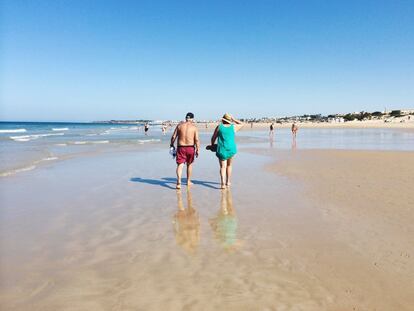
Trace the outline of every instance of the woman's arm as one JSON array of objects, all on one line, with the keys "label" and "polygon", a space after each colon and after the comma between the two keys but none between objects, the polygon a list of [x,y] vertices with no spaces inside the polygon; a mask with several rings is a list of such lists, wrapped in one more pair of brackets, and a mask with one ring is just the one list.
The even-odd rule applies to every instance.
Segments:
[{"label": "woman's arm", "polygon": [[217,138],[219,126],[217,126],[212,136],[211,141],[211,145],[215,145],[214,144]]},{"label": "woman's arm", "polygon": [[232,122],[234,122],[235,126],[235,131],[239,131],[245,124],[239,120],[234,118],[232,115]]}]

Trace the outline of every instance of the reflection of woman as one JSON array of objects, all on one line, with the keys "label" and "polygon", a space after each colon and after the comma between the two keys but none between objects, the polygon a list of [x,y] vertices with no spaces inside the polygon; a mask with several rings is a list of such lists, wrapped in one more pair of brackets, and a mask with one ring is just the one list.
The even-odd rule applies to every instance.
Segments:
[{"label": "reflection of woman", "polygon": [[173,220],[175,237],[177,245],[181,246],[186,252],[190,253],[194,253],[199,245],[200,237],[200,223],[199,216],[197,212],[192,205],[192,199],[190,191],[188,189],[187,194],[187,209],[185,209],[183,204],[181,192],[177,190],[177,201],[178,209],[174,216]]},{"label": "reflection of woman", "polygon": [[226,113],[222,118],[221,123],[217,126],[211,139],[211,145],[215,145],[214,144],[217,139],[217,147],[216,156],[218,157],[220,165],[221,189],[225,189],[226,186],[230,186],[231,182],[230,182],[232,170],[232,163],[233,157],[237,152],[237,148],[235,140],[235,133],[242,128],[244,124],[240,121],[233,118],[230,114]]},{"label": "reflection of woman", "polygon": [[237,220],[233,206],[231,193],[230,190],[222,191],[221,198],[221,204],[220,209],[216,217],[210,220],[210,224],[214,232],[216,238],[225,249],[235,249],[239,244],[237,237],[237,226],[238,228]]}]

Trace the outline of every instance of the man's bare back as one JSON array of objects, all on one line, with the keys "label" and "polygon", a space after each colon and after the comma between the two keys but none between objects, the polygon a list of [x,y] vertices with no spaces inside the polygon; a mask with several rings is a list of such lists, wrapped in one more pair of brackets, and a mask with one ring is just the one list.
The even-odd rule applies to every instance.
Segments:
[{"label": "man's bare back", "polygon": [[195,146],[198,141],[198,130],[196,126],[191,122],[186,121],[188,122],[182,122],[178,125],[176,131],[177,129],[178,146]]}]

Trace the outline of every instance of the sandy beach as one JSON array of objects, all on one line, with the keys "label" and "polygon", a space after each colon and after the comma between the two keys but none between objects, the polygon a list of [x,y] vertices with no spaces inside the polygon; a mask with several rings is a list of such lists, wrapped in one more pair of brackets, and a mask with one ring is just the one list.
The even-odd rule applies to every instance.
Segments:
[{"label": "sandy beach", "polygon": [[223,191],[218,189],[218,167],[214,154],[203,151],[194,168],[194,186],[177,193],[174,187],[174,161],[169,157],[165,146],[158,144],[90,154],[53,163],[1,179],[2,215],[1,238],[1,285],[0,304],[4,310],[307,310],[411,310],[414,274],[412,237],[414,232],[412,208],[413,158],[413,152],[329,150],[280,150],[265,144],[258,148],[246,141],[240,144],[240,151],[236,159],[232,189]]},{"label": "sandy beach", "polygon": [[[313,129],[404,129],[410,131],[414,131],[414,118],[408,119],[406,117],[393,120],[389,122],[384,122],[384,120],[376,120],[352,121],[339,123],[333,122],[297,122],[298,128]],[[268,130],[272,122],[253,122],[246,125],[243,131],[257,131]],[[202,131],[212,131],[219,123],[209,122],[211,123],[199,123],[198,128]],[[279,129],[290,129],[293,122],[284,123],[280,124],[275,122],[274,127],[276,131]]]}]

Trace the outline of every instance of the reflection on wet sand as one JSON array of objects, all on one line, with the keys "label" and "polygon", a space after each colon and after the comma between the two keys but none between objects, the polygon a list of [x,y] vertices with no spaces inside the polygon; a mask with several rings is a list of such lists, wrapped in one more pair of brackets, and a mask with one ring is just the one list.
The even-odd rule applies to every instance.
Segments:
[{"label": "reflection on wet sand", "polygon": [[212,229],[214,233],[215,238],[222,247],[227,250],[234,250],[240,248],[240,242],[237,238],[237,229],[238,225],[232,200],[232,197],[230,189],[227,189],[221,192],[221,201],[220,208],[215,218],[210,219],[210,224]]},{"label": "reflection on wet sand", "polygon": [[177,207],[178,209],[174,215],[173,220],[174,228],[174,232],[177,245],[181,246],[187,253],[194,254],[196,251],[200,241],[200,221],[199,216],[197,212],[193,207],[192,202],[192,198],[191,193],[189,188],[187,188],[187,208],[185,208],[183,203],[181,191],[177,191]]},{"label": "reflection on wet sand", "polygon": [[294,152],[296,150],[297,146],[296,141],[296,137],[294,136],[293,135],[291,148]]}]

